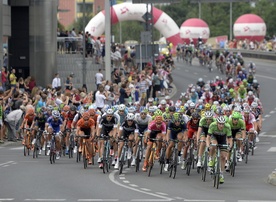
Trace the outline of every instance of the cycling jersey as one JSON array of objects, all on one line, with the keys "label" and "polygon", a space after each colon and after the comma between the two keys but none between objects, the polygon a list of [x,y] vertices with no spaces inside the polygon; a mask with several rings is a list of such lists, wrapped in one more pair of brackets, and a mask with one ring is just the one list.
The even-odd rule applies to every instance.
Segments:
[{"label": "cycling jersey", "polygon": [[108,121],[106,115],[102,116],[99,122],[99,128],[103,129],[101,130],[101,134],[103,134],[105,136],[109,135],[109,132],[113,130],[115,128],[117,128],[118,120],[115,116],[112,117],[110,121]]},{"label": "cycling jersey", "polygon": [[227,123],[225,123],[223,129],[221,130],[218,129],[218,123],[216,122],[214,122],[210,124],[208,132],[208,135],[210,135],[212,139],[216,139],[218,143],[218,144],[223,145],[221,144],[226,144],[227,142],[226,143],[226,138],[230,138],[232,137],[231,128],[229,124]]},{"label": "cycling jersey", "polygon": [[192,119],[190,120],[189,120],[187,124],[188,132],[188,138],[193,138],[194,133],[197,132],[199,125],[199,121],[197,121],[196,125],[193,121],[193,119]]},{"label": "cycling jersey", "polygon": [[56,120],[55,121],[53,117],[49,117],[47,121],[47,122],[51,128],[53,128],[54,133],[56,133],[60,132],[60,125],[62,125],[62,120],[63,119],[59,118]]},{"label": "cycling jersey", "polygon": [[29,125],[30,127],[35,117],[34,115],[30,116],[29,114],[26,114],[24,118],[24,119],[27,123],[28,127]]},{"label": "cycling jersey", "polygon": [[252,129],[254,130],[254,126],[253,123],[256,122],[255,116],[251,113],[250,112],[248,117],[245,117],[244,115],[244,119],[246,127],[246,131],[250,131],[248,130]]},{"label": "cycling jersey", "polygon": [[47,121],[46,117],[43,115],[43,117],[37,117],[39,116],[35,117],[34,121],[35,119],[36,124],[40,130],[45,130],[45,124]]},{"label": "cycling jersey", "polygon": [[[202,129],[202,131],[206,136],[208,134],[208,130],[210,125],[209,126],[206,119],[208,118],[204,117],[200,119],[199,123],[199,127],[203,128]],[[214,118],[210,118],[212,119],[211,122],[211,123],[216,121],[216,119]]]},{"label": "cycling jersey", "polygon": [[235,138],[237,133],[241,132],[241,131],[245,130],[245,124],[244,120],[240,119],[238,120],[237,124],[235,124],[234,126],[233,121],[230,117],[228,121],[227,121],[229,124],[231,128],[232,133],[232,137]]},{"label": "cycling jersey", "polygon": [[120,131],[123,131],[123,137],[126,138],[131,134],[137,133],[139,132],[137,123],[135,122],[137,121],[134,121],[129,125],[127,120],[126,119],[120,127]]},{"label": "cycling jersey", "polygon": [[[157,126],[155,120],[151,122],[148,127],[148,131],[150,132],[150,138],[155,139],[158,133],[166,134],[166,126],[165,122],[161,122],[163,123],[158,127]],[[152,143],[152,140],[148,140],[151,141]]]},{"label": "cycling jersey", "polygon": [[259,108],[254,109],[256,110],[252,110],[252,114],[254,115],[256,120],[259,120],[259,116],[263,113],[261,113],[261,109]]},{"label": "cycling jersey", "polygon": [[148,126],[148,124],[151,120],[151,116],[147,114],[145,118],[146,119],[142,119],[140,114],[136,114],[135,117],[135,119],[137,123],[140,135],[141,133],[142,135],[144,131],[147,130]]},{"label": "cycling jersey", "polygon": [[81,128],[82,129],[87,129],[92,127],[96,125],[95,124],[94,120],[90,118],[86,121],[82,118],[83,119],[81,119],[77,122],[77,126]]},{"label": "cycling jersey", "polygon": [[176,124],[170,121],[168,125],[168,130],[170,130],[171,131],[170,136],[170,138],[175,140],[177,138],[177,134],[183,132],[187,129],[186,124],[183,122],[179,123],[181,124],[177,126],[178,125],[174,125]]}]

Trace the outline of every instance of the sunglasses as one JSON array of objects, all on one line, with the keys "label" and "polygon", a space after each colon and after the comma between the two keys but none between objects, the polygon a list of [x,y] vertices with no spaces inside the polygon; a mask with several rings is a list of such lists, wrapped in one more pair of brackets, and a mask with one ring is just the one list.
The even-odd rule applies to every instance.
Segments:
[{"label": "sunglasses", "polygon": [[218,125],[224,125],[224,123],[218,123]]},{"label": "sunglasses", "polygon": [[240,120],[235,118],[234,118],[231,120],[236,120],[234,121]]},{"label": "sunglasses", "polygon": [[206,121],[210,121],[214,119],[211,118],[206,118]]},{"label": "sunglasses", "polygon": [[129,122],[133,122],[133,120],[126,120]]},{"label": "sunglasses", "polygon": [[107,116],[108,118],[112,118],[114,116]]}]

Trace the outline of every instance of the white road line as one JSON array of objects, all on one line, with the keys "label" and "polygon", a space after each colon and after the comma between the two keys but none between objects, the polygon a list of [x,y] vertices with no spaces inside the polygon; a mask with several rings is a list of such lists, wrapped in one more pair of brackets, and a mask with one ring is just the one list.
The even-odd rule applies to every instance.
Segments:
[{"label": "white road line", "polygon": [[129,181],[125,180],[122,182],[127,183],[131,183]]},{"label": "white road line", "polygon": [[203,200],[197,199],[199,200],[195,199],[184,199],[184,201],[191,202],[225,202],[225,200]]},{"label": "white road line", "polygon": [[267,133],[265,132],[261,132],[259,135],[259,137],[265,135]]},{"label": "white road line", "polygon": [[168,194],[161,192],[154,192],[157,194],[164,195],[168,195]]},{"label": "white road line", "polygon": [[23,201],[66,201],[66,199],[26,199]]},{"label": "white road line", "polygon": [[273,80],[276,80],[275,78],[267,76],[257,74],[257,77],[261,77],[266,78]]},{"label": "white road line", "polygon": [[82,201],[87,202],[92,201],[96,202],[94,201],[119,201],[119,199],[78,199],[78,201]]},{"label": "white road line", "polygon": [[268,152],[276,152],[276,147],[269,147],[271,148],[266,151]]},{"label": "white road line", "polygon": [[264,119],[266,118],[262,118],[262,121],[266,120]]},{"label": "white road line", "polygon": [[7,167],[11,165],[2,165],[4,166],[0,166],[3,167]]},{"label": "white road line", "polygon": [[261,142],[263,141],[256,143],[259,145],[268,145],[272,143],[270,142]]},{"label": "white road line", "polygon": [[175,199],[180,200],[184,199],[185,198],[179,197],[175,197]]},{"label": "white road line", "polygon": [[272,116],[268,114],[263,117],[268,117]]},{"label": "white road line", "polygon": [[124,177],[118,177],[122,180],[124,180],[126,178]]},{"label": "white road line", "polygon": [[124,188],[132,190],[138,192],[146,194],[152,196],[159,198],[158,200],[161,201],[162,199],[167,201],[171,201],[174,200],[174,199],[160,195],[157,195],[157,194],[144,191],[137,188],[131,187],[127,185],[122,184],[116,180],[115,179],[115,173],[119,172],[117,171],[113,171],[109,174],[109,178],[111,181],[119,186],[124,187]]},{"label": "white road line", "polygon": [[141,188],[141,190],[146,191],[151,191],[151,189],[143,188]]},{"label": "white road line", "polygon": [[276,202],[275,200],[273,201],[259,200],[238,200],[238,202]]},{"label": "white road line", "polygon": [[10,150],[23,150],[24,148],[24,146],[20,147],[16,147],[8,149]]},{"label": "white road line", "polygon": [[130,201],[148,201],[146,202],[150,201],[148,202],[153,201],[158,201],[156,202],[163,201],[170,201],[175,199],[133,199]]},{"label": "white road line", "polygon": [[15,199],[13,198],[0,198],[0,201],[13,201]]},{"label": "white road line", "polygon": [[128,184],[133,187],[138,187],[138,185],[134,184]]},{"label": "white road line", "polygon": [[1,166],[15,162],[13,161],[8,161],[8,162],[0,164],[0,166]]},{"label": "white road line", "polygon": [[199,73],[195,72],[193,73],[196,75]]},{"label": "white road line", "polygon": [[268,137],[275,138],[276,136],[276,135],[260,135],[262,136],[258,135],[261,137]]},{"label": "white road line", "polygon": [[274,114],[276,112],[274,111],[270,111],[270,114]]}]

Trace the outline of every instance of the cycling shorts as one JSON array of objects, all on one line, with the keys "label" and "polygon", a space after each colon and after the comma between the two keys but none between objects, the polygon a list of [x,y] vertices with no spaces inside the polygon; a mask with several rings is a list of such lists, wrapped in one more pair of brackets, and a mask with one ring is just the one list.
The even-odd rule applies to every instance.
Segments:
[{"label": "cycling shorts", "polygon": [[[161,131],[151,131],[149,137],[149,138],[154,139],[156,139],[157,135],[158,134],[163,132]],[[149,139],[150,142],[154,142],[153,141]]]},{"label": "cycling shorts", "polygon": [[[84,132],[85,135],[90,136],[91,134],[91,128],[80,128],[81,131]],[[89,138],[88,136],[87,138]]]},{"label": "cycling shorts", "polygon": [[250,129],[254,130],[254,126],[251,122],[250,124],[246,124],[246,131],[250,131]]},{"label": "cycling shorts", "polygon": [[188,129],[188,138],[191,138],[189,139],[193,138],[195,132],[197,132],[197,129],[193,129],[192,128]]},{"label": "cycling shorts", "polygon": [[[217,144],[222,145],[223,145],[227,144],[226,137],[227,139],[226,135],[221,135],[223,136],[219,135],[221,136],[217,135],[211,135],[211,139],[214,140],[218,141],[217,142]],[[221,151],[228,151],[227,148],[223,147],[220,147]]]},{"label": "cycling shorts", "polygon": [[232,138],[236,138],[236,134],[238,133],[241,133],[241,129],[232,129]]}]

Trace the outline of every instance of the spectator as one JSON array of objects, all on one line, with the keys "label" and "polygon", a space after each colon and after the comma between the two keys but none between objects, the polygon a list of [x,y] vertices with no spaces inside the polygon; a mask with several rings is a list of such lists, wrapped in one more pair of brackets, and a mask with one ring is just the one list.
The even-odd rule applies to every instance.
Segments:
[{"label": "spectator", "polygon": [[119,93],[120,91],[119,103],[122,104],[127,104],[128,100],[127,101],[130,92],[128,91],[126,87],[127,87],[125,83],[124,82],[121,86],[120,90]]},{"label": "spectator", "polygon": [[105,104],[105,100],[107,99],[107,93],[108,92],[104,91],[104,86],[100,85],[99,88],[100,89],[96,92],[95,97],[96,105],[99,110],[103,110],[101,109],[103,108]]},{"label": "spectator", "polygon": [[101,69],[98,70],[100,71],[95,74],[95,79],[97,88],[97,90],[100,84],[101,86],[103,79],[103,75],[101,71]]},{"label": "spectator", "polygon": [[56,89],[56,91],[60,90],[61,88],[61,81],[59,77],[59,74],[57,73],[56,72],[55,77],[52,82],[52,88],[55,89]]},{"label": "spectator", "polygon": [[6,91],[9,86],[9,82],[7,78],[7,75],[5,67],[4,68],[3,66],[1,75],[2,81],[2,85],[3,91]]},{"label": "spectator", "polygon": [[113,78],[113,82],[117,84],[119,84],[121,82],[121,78],[119,72],[120,71],[116,68],[114,68],[114,71],[112,76]]},{"label": "spectator", "polygon": [[65,84],[64,83],[65,87],[66,92],[67,91],[71,91],[73,89],[73,85],[72,80],[74,75],[72,72],[67,78]]},{"label": "spectator", "polygon": [[9,74],[10,86],[12,87],[16,87],[16,86],[17,80],[16,82],[17,77],[15,76],[16,70],[14,69],[12,69],[12,71],[10,75]]}]

